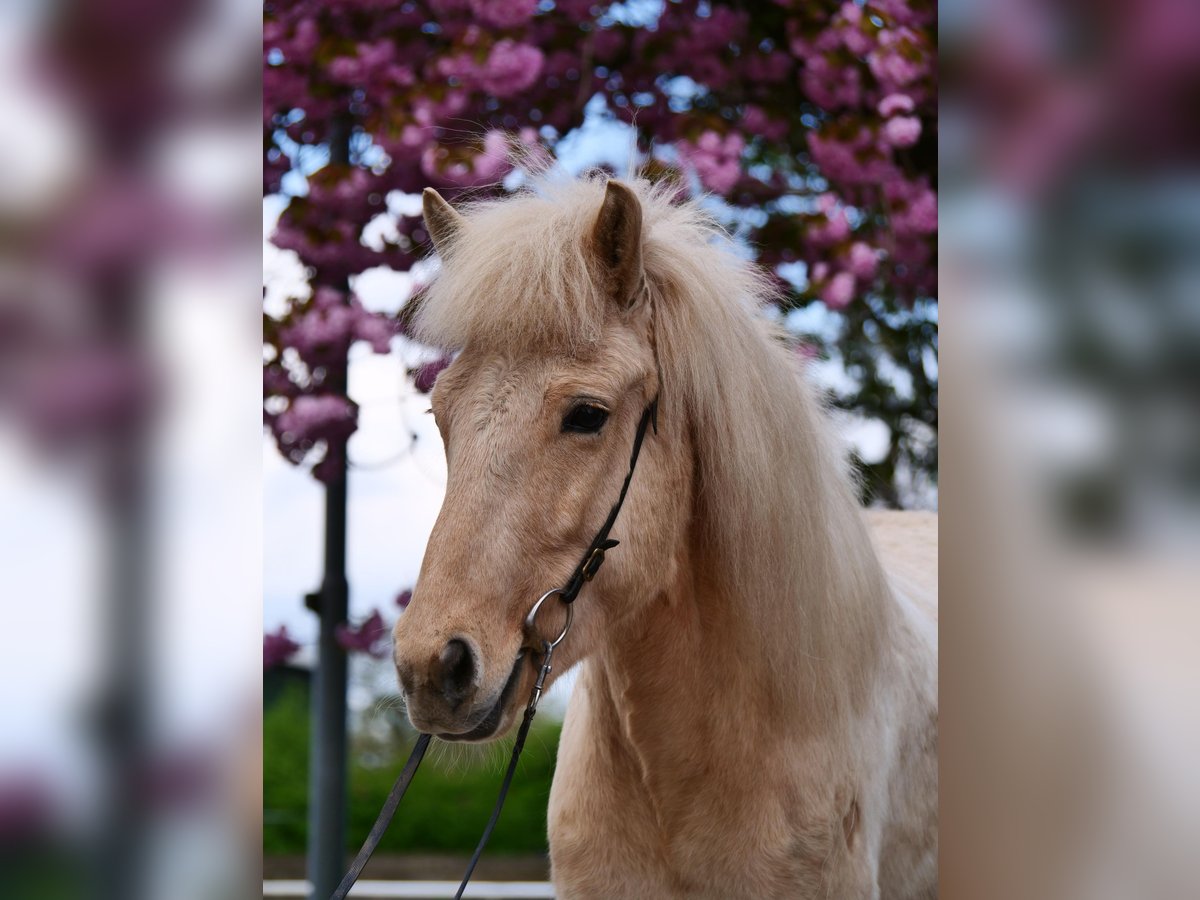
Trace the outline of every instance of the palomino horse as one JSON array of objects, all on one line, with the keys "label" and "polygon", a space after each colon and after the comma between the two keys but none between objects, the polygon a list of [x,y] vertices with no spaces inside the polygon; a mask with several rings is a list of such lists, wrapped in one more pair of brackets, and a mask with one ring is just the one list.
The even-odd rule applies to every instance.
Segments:
[{"label": "palomino horse", "polygon": [[[936,896],[937,822],[936,558],[933,515],[886,514],[877,547],[855,499],[846,463],[792,352],[759,311],[770,288],[693,203],[675,203],[667,189],[600,179],[557,182],[545,178],[521,195],[456,211],[433,191],[425,191],[425,221],[443,263],[415,317],[422,338],[462,352],[437,381],[431,402],[446,448],[449,482],[411,603],[395,629],[395,658],[413,726],[447,740],[485,741],[507,733],[520,716],[535,677],[538,648],[558,631],[565,612],[549,603],[532,634],[522,625],[535,599],[567,578],[618,495],[639,421],[651,400],[659,398],[657,430],[647,433],[636,476],[612,533],[622,543],[575,603],[574,628],[556,652],[554,673],[582,664],[562,734],[548,817],[553,877],[560,898],[911,898]],[[885,572],[879,553],[893,552],[903,573]]]}]

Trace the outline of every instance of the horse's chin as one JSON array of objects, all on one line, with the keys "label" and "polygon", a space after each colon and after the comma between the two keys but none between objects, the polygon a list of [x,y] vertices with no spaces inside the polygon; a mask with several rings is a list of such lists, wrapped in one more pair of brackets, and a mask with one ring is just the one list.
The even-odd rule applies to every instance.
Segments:
[{"label": "horse's chin", "polygon": [[449,742],[470,743],[481,743],[498,740],[508,732],[516,718],[516,709],[518,705],[514,700],[518,687],[523,680],[527,655],[523,651],[515,661],[510,675],[495,702],[476,725],[461,733],[440,733],[436,735],[440,740]]}]

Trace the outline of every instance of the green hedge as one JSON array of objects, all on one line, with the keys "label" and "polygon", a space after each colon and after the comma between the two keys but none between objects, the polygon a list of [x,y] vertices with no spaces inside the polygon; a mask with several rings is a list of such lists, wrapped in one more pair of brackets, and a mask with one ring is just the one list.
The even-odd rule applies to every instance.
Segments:
[{"label": "green hedge", "polygon": [[[474,848],[496,798],[512,739],[499,746],[467,748],[434,744],[380,847],[380,852],[440,852],[469,854]],[[309,711],[306,692],[293,685],[264,711],[264,852],[268,854],[304,854],[306,847],[306,820]],[[547,853],[545,815],[560,729],[559,723],[547,720],[535,722],[498,825],[488,849],[495,854]],[[355,746],[351,754],[347,851],[358,850],[412,745],[413,734],[399,734],[395,748]]]}]

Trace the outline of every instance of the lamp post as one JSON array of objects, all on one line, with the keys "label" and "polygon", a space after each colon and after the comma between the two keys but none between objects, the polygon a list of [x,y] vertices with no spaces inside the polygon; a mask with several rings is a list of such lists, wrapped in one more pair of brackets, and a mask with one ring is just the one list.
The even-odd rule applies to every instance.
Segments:
[{"label": "lamp post", "polygon": [[[336,888],[343,874],[346,818],[347,742],[346,725],[347,655],[336,639],[336,628],[347,620],[349,590],[346,572],[347,502],[346,441],[341,440],[328,444],[326,453],[335,454],[339,464],[325,486],[325,525],[322,581],[319,591],[306,597],[306,603],[319,617],[318,659],[312,682],[308,822],[307,870],[312,900],[326,900]],[[330,164],[349,164],[352,119],[347,115],[334,119],[330,136]],[[330,392],[345,396],[347,389],[347,361],[344,357],[327,370],[325,382]]]}]

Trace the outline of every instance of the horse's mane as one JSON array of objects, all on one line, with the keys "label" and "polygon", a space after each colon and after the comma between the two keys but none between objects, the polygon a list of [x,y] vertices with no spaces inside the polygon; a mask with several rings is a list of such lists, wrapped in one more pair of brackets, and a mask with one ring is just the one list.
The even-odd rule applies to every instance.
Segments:
[{"label": "horse's mane", "polygon": [[[870,598],[881,595],[882,577],[858,510],[846,462],[822,410],[781,330],[762,313],[774,295],[770,280],[738,252],[719,225],[694,201],[678,201],[676,186],[628,180],[643,206],[643,260],[662,374],[664,415],[683,409],[691,425],[699,469],[700,501],[708,532],[710,569],[737,595],[769,598],[784,634],[795,632],[795,602],[805,610],[797,639],[812,657],[832,650],[828,642],[861,640],[873,631]],[[446,252],[447,262],[423,299],[416,323],[419,337],[444,347],[485,346],[511,350],[561,348],[564,352],[599,341],[611,301],[594,287],[585,258],[585,244],[604,196],[604,178],[565,179],[542,174],[515,196],[464,205],[465,223]]]}]

